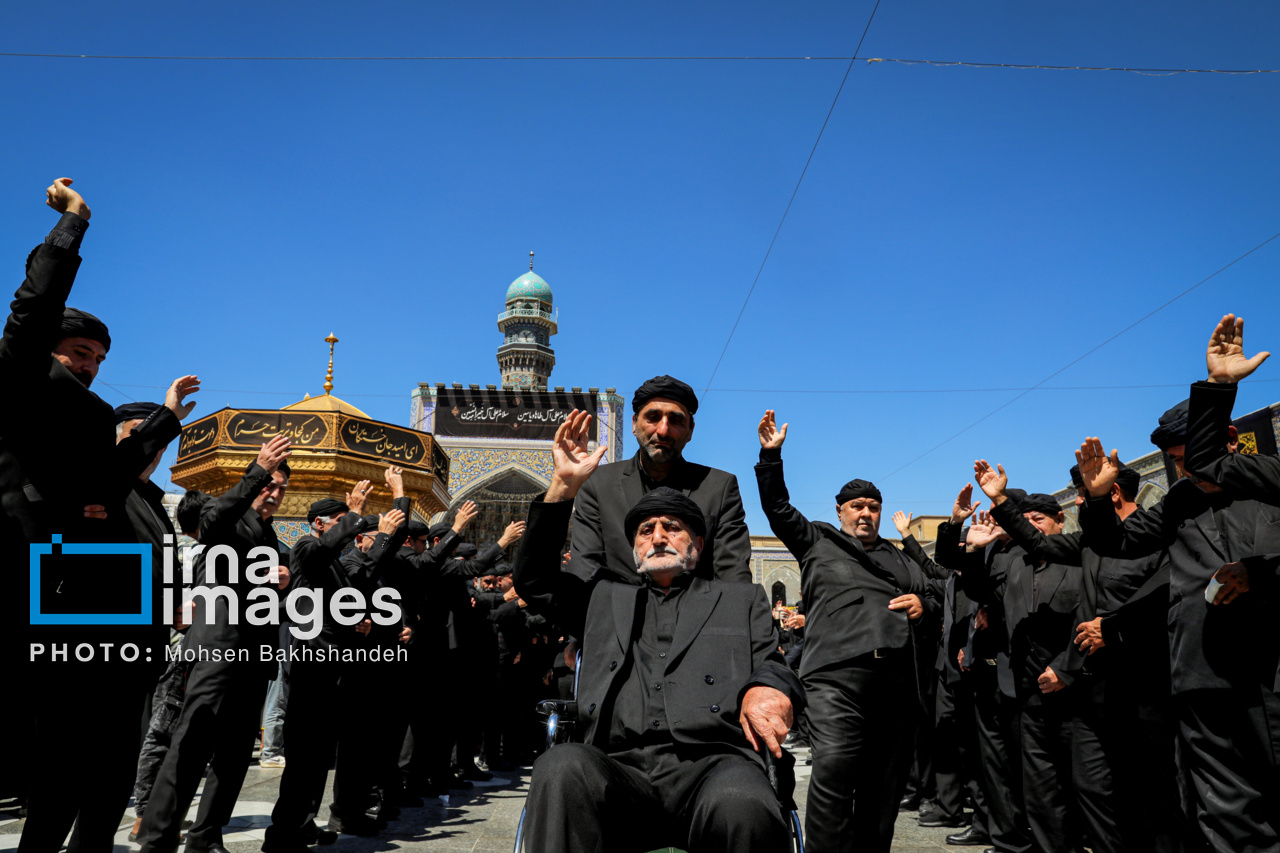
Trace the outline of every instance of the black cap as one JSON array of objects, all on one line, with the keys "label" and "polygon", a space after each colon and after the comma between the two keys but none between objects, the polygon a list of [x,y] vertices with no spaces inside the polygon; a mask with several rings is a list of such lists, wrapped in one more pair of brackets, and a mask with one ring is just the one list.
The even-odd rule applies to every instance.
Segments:
[{"label": "black cap", "polygon": [[469,543],[462,543],[456,547],[454,554],[456,557],[463,558],[469,558],[475,556],[478,550],[476,545]]},{"label": "black cap", "polygon": [[411,538],[417,539],[429,535],[430,529],[425,523],[417,520],[409,520],[407,530],[407,535]]},{"label": "black cap", "polygon": [[679,518],[686,522],[697,535],[706,537],[706,521],[699,505],[682,492],[668,487],[659,487],[645,494],[625,515],[624,529],[628,540],[633,542],[638,528],[644,521],[655,516],[667,515]]},{"label": "black cap", "polygon": [[349,512],[349,506],[345,503],[333,498],[325,498],[320,500],[313,502],[308,509],[307,518],[308,522],[312,522],[321,517],[330,517],[335,514]]},{"label": "black cap", "polygon": [[426,534],[430,539],[443,538],[452,528],[451,524],[442,521],[430,526]]},{"label": "black cap", "polygon": [[111,346],[111,339],[106,325],[96,316],[72,307],[65,307],[61,323],[60,332],[61,338],[85,337],[96,341],[102,344],[105,350],[109,351]]},{"label": "black cap", "polygon": [[632,404],[634,414],[640,412],[649,401],[656,398],[669,399],[685,407],[691,415],[697,414],[698,400],[694,391],[689,385],[668,375],[663,375],[652,378],[641,385],[634,394]]},{"label": "black cap", "polygon": [[115,408],[116,425],[132,420],[144,420],[162,406],[156,403],[148,402],[130,402]]},{"label": "black cap", "polygon": [[856,498],[871,498],[883,502],[881,494],[877,487],[872,482],[859,479],[854,479],[845,484],[835,498],[837,506],[842,506],[847,502]]},{"label": "black cap", "polygon": [[1030,493],[1019,504],[1020,511],[1024,513],[1039,512],[1048,515],[1055,516],[1063,511],[1057,500],[1050,495],[1042,493]]},{"label": "black cap", "polygon": [[1157,428],[1151,433],[1150,441],[1162,450],[1186,444],[1189,419],[1189,400],[1184,400],[1160,416]]}]

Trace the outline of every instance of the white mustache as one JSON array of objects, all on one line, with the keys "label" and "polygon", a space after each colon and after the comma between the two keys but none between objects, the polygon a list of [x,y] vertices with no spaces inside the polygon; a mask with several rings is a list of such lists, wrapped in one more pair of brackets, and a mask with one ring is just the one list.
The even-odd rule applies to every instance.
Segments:
[{"label": "white mustache", "polygon": [[274,505],[278,503],[276,499],[271,497],[266,497],[263,503],[270,505]]},{"label": "white mustache", "polygon": [[664,545],[662,546],[656,546],[652,548],[646,553],[645,558],[650,558],[662,554],[676,556],[680,556],[680,552],[670,546]]}]

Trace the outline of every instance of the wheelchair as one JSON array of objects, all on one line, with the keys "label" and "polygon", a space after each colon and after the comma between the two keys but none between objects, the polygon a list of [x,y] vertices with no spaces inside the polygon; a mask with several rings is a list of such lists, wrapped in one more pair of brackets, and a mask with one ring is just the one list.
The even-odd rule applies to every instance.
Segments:
[{"label": "wheelchair", "polygon": [[[537,709],[539,714],[545,717],[545,745],[548,750],[558,744],[570,742],[577,722],[577,700],[545,700],[538,703]],[[793,853],[804,853],[802,825],[790,794],[779,796],[779,807],[785,810],[791,832]],[[776,794],[781,790],[776,759],[766,749],[763,753],[769,782]],[[522,810],[517,829],[513,853],[524,853],[524,827],[527,807]],[[579,650],[575,660],[574,695],[578,695],[578,675],[581,663],[581,650]]]}]

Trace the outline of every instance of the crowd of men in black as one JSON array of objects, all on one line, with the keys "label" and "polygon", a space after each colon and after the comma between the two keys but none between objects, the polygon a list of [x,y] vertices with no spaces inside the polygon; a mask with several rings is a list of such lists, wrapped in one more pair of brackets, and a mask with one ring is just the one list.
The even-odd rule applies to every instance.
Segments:
[{"label": "crowd of men in black", "polygon": [[[790,503],[781,456],[788,429],[768,410],[758,424],[757,490],[771,529],[800,563],[802,603],[792,612],[752,582],[744,507],[735,475],[685,460],[699,402],[689,385],[664,375],[644,383],[633,398],[634,458],[600,467],[605,448],[588,446],[590,414],[575,411],[556,431],[550,487],[500,539],[479,552],[461,540],[476,507],[466,502],[435,527],[412,520],[399,469],[385,471],[393,509],[365,515],[371,483],[309,507],[310,533],[285,550],[270,522],[288,488],[288,438],[267,441],[234,488],[216,497],[189,493],[177,513],[182,530],[207,548],[193,559],[197,583],[251,594],[251,581],[207,556],[221,544],[248,564],[259,547],[274,555],[270,583],[314,591],[321,629],[309,640],[229,617],[227,598],[180,615],[182,658],[164,670],[165,624],[157,596],[147,625],[78,624],[71,616],[122,605],[111,563],[31,574],[37,587],[6,599],[6,657],[21,680],[20,718],[33,754],[14,761],[29,801],[22,853],[55,853],[70,832],[70,853],[106,853],[133,790],[145,853],[172,853],[201,779],[206,787],[185,836],[191,853],[220,853],[272,679],[286,680],[284,773],[263,851],[299,853],[340,833],[375,834],[404,807],[484,773],[529,761],[537,746],[529,714],[538,697],[575,698],[576,737],[535,759],[524,845],[528,851],[641,851],[672,844],[692,852],[787,849],[791,737],[813,747],[804,830],[809,851],[889,851],[899,810],[932,801],[920,823],[962,829],[946,841],[1003,851],[1280,851],[1280,635],[1273,623],[1280,555],[1280,458],[1239,454],[1230,416],[1237,387],[1268,355],[1243,356],[1243,322],[1228,314],[1215,329],[1205,354],[1209,378],[1160,418],[1152,438],[1182,476],[1153,507],[1137,506],[1138,475],[1092,437],[1075,452],[1080,531],[1064,534],[1064,511],[1050,495],[1010,489],[1004,468],[976,461],[973,476],[992,506],[984,513],[966,484],[928,556],[899,512],[900,548],[879,535],[882,494],[872,482],[851,479],[834,496],[839,525],[810,521]],[[163,404],[131,404],[114,411],[88,390],[112,342],[102,321],[66,305],[90,211],[65,178],[46,191],[62,220],[31,254],[0,343],[0,390],[30,404],[0,419],[0,487],[5,565],[27,567],[34,549],[81,542],[151,544],[157,567],[171,526],[150,477],[200,387],[194,375],[175,379]],[[352,593],[371,598],[390,589],[405,603],[401,620],[328,618],[329,606]],[[256,650],[283,645],[319,652],[382,649],[391,664],[303,656],[282,667]],[[45,655],[58,646],[155,649],[152,663]],[[316,823],[330,767],[336,780],[326,828]]]}]

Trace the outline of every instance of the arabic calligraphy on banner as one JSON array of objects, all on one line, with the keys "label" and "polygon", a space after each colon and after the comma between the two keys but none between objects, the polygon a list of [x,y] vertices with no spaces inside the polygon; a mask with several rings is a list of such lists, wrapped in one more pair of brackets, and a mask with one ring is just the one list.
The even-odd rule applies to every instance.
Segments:
[{"label": "arabic calligraphy on banner", "polygon": [[342,446],[351,451],[419,467],[427,459],[428,448],[423,436],[408,430],[400,429],[376,422],[349,418],[341,427],[339,433]]},{"label": "arabic calligraphy on banner", "polygon": [[179,441],[178,458],[189,456],[215,447],[218,430],[218,417],[214,414],[192,423],[183,428]]},{"label": "arabic calligraphy on banner", "polygon": [[[574,408],[596,413],[597,394],[589,393],[440,389],[437,393],[434,431],[436,435],[466,437],[515,438],[535,440],[552,440],[559,426]],[[597,423],[593,416],[590,426],[589,441],[597,441]]]},{"label": "arabic calligraphy on banner", "polygon": [[228,444],[243,446],[257,446],[279,435],[287,435],[296,447],[313,447],[322,445],[328,435],[328,424],[320,415],[280,411],[276,412],[238,412],[229,419],[226,426]]}]

